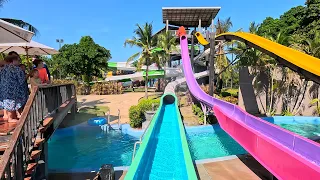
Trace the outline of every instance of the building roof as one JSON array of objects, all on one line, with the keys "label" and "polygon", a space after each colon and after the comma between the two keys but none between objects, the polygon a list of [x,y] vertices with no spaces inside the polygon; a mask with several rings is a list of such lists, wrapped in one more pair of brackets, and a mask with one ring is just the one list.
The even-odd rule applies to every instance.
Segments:
[{"label": "building roof", "polygon": [[180,26],[191,27],[197,27],[199,24],[199,19],[201,19],[201,26],[204,27],[208,27],[212,24],[212,19],[214,19],[218,13],[220,9],[220,7],[163,7],[162,9],[163,19],[163,23],[166,23],[166,20],[168,20],[170,25]]}]

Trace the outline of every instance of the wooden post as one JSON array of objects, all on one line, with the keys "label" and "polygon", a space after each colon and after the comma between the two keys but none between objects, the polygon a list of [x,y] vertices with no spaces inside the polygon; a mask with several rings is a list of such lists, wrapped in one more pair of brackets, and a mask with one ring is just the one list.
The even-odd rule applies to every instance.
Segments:
[{"label": "wooden post", "polygon": [[191,65],[194,72],[194,36],[195,30],[193,30],[191,34],[191,57],[190,55],[191,59]]},{"label": "wooden post", "polygon": [[209,64],[209,95],[213,96],[214,92],[214,84],[215,86],[214,82],[215,70],[214,66],[215,58],[215,34],[213,31],[210,35],[210,47]]}]

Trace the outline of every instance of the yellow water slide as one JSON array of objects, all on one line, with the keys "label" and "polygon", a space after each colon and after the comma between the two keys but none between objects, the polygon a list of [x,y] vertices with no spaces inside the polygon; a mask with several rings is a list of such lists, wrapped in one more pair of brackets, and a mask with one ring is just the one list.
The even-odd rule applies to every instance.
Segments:
[{"label": "yellow water slide", "polygon": [[274,58],[282,65],[286,66],[300,74],[304,75],[307,78],[319,84],[320,84],[320,59],[314,57],[293,49],[274,42],[254,34],[241,32],[237,32],[235,33],[225,33],[217,36],[216,39],[219,40],[225,40],[229,41],[234,40],[238,40],[244,42],[247,46],[255,48],[265,53]]},{"label": "yellow water slide", "polygon": [[196,32],[195,35],[199,43],[205,46],[206,45],[210,44],[209,43],[203,36],[200,32]]}]

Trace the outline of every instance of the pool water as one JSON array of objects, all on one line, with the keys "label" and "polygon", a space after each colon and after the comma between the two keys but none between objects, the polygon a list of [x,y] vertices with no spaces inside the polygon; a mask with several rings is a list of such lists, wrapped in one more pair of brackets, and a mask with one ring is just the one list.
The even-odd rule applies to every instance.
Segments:
[{"label": "pool water", "polygon": [[[102,164],[113,164],[113,166],[130,166],[134,144],[138,138],[115,131],[111,131],[108,133],[103,133],[99,127],[84,125],[57,130],[49,141],[49,167],[50,171],[59,172],[84,171],[98,170]],[[187,131],[187,139],[191,155],[193,160],[199,160],[211,158],[215,158],[246,153],[244,149],[224,131],[220,128],[214,128],[214,132],[201,132]],[[170,157],[181,157],[179,151],[175,151],[177,147],[171,145],[177,139],[173,138],[162,138],[169,134],[172,137],[178,135],[173,135],[175,126],[170,120],[175,117],[170,112],[170,108],[162,115],[168,118],[163,119],[161,127],[156,131],[157,135],[156,149],[153,159],[160,159],[171,153]],[[320,123],[284,123],[281,121],[275,123],[288,130],[306,137],[316,136],[320,136]],[[161,168],[161,165],[151,164],[147,170],[154,171],[157,167]],[[169,164],[165,166],[172,168],[180,166],[182,164]],[[174,149],[174,151],[160,151],[161,149]],[[166,160],[161,161],[154,161],[162,164]],[[172,128],[164,128],[169,125]]]},{"label": "pool water", "polygon": [[49,167],[50,171],[64,172],[75,171],[85,171],[98,170],[102,164],[113,164],[113,166],[130,166],[134,143],[139,139],[126,135],[116,131],[112,131],[108,133],[103,133],[99,127],[86,126],[84,127],[58,129],[50,140],[48,145],[49,157]]},{"label": "pool water", "polygon": [[298,134],[305,137],[320,136],[320,124],[300,124],[297,123],[293,124],[276,124],[283,128]]},{"label": "pool water", "polygon": [[198,160],[211,158],[215,158],[233,155],[243,154],[246,153],[245,149],[244,149],[234,140],[224,131],[221,129],[215,129],[215,133],[211,133],[207,132],[203,133],[196,133],[192,132],[187,134],[188,143],[191,154],[193,160]]}]

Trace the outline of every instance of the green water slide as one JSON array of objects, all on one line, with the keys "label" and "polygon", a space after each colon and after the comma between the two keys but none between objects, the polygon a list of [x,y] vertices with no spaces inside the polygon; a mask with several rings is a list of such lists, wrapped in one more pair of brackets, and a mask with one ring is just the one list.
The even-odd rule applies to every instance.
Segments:
[{"label": "green water slide", "polygon": [[144,135],[140,146],[128,171],[125,177],[125,180],[145,180],[149,179],[153,180],[166,179],[182,179],[195,180],[197,177],[187,141],[184,127],[181,118],[178,106],[177,97],[171,93],[167,93],[162,96],[159,108],[158,109]]}]

